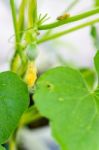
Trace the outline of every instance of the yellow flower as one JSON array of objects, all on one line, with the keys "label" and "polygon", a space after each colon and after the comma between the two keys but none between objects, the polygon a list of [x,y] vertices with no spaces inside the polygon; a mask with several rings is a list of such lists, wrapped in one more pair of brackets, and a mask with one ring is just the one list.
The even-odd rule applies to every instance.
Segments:
[{"label": "yellow flower", "polygon": [[25,77],[25,81],[30,88],[33,87],[37,78],[37,69],[35,64],[34,61],[30,61],[29,60],[28,65]]}]

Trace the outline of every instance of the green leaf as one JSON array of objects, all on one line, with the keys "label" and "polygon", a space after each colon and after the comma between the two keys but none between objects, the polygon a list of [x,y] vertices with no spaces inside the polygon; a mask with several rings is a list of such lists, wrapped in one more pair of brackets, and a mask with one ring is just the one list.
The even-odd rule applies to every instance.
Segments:
[{"label": "green leaf", "polygon": [[79,71],[72,69],[68,67],[57,67],[57,68],[49,70],[41,76],[37,82],[37,87],[34,95],[35,103],[37,107],[41,114],[49,119],[52,128],[52,132],[55,138],[60,145],[62,150],[99,150],[99,90],[98,88],[96,92],[90,92],[84,80]]},{"label": "green leaf", "polygon": [[28,106],[28,99],[29,101],[28,90],[26,85],[15,73],[9,72],[2,72],[4,73],[0,73],[0,143],[3,144],[9,137],[16,128],[23,113],[27,108]]},{"label": "green leaf", "polygon": [[5,148],[1,146],[0,145],[0,150],[5,150]]},{"label": "green leaf", "polygon": [[97,69],[98,77],[99,75],[99,51],[97,51],[97,52],[94,59],[95,65],[96,71]]},{"label": "green leaf", "polygon": [[99,49],[99,35],[96,27],[94,26],[92,26],[91,29],[91,35],[93,39],[95,47],[97,48],[95,49]]}]

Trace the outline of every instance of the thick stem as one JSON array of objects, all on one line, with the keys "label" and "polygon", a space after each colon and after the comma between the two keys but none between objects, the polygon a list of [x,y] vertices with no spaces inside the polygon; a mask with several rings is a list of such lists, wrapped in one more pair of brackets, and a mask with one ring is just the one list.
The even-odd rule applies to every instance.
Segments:
[{"label": "thick stem", "polygon": [[10,137],[9,146],[9,150],[16,150],[16,142],[13,136],[13,134],[11,138]]},{"label": "thick stem", "polygon": [[38,41],[37,40],[37,0],[29,0],[28,3],[28,28],[29,28],[33,29],[29,31],[27,29],[27,35],[31,36],[30,37],[30,42],[29,40],[30,43]]},{"label": "thick stem", "polygon": [[38,44],[51,40],[58,38],[66,34],[68,34],[75,31],[80,29],[94,24],[98,22],[99,22],[99,19],[95,19],[95,20],[87,22],[88,23],[84,23],[80,25],[74,27],[64,31],[51,35],[42,39],[38,41]]},{"label": "thick stem", "polygon": [[28,27],[33,27],[34,29],[35,24],[36,26],[37,20],[37,0],[29,0],[28,11]]},{"label": "thick stem", "polygon": [[16,43],[20,42],[19,41],[19,36],[17,23],[17,19],[16,10],[14,2],[14,0],[10,0],[11,9],[12,13],[13,21],[14,28],[16,40]]},{"label": "thick stem", "polygon": [[81,14],[75,16],[62,20],[51,23],[50,24],[42,25],[37,28],[40,30],[45,30],[50,29],[61,26],[65,24],[72,23],[79,20],[84,19],[88,17],[92,16],[99,13],[99,7],[97,8],[96,8],[87,12],[85,12]]},{"label": "thick stem", "polygon": [[18,19],[18,30],[20,33],[19,37],[20,35],[20,40],[23,33],[22,31],[24,30],[25,14],[25,10],[27,2],[27,0],[22,0],[22,1],[19,8]]}]

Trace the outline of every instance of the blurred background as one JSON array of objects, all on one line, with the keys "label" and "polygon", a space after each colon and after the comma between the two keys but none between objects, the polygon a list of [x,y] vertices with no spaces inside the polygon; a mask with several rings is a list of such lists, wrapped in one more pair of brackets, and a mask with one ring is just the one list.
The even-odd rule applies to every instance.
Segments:
[{"label": "blurred background", "polygon": [[[39,55],[38,56],[36,61],[37,63],[38,69],[41,71],[54,66],[67,64],[79,67],[91,67],[93,66],[93,62],[92,60],[96,49],[93,43],[92,39],[90,35],[90,27],[89,27],[82,29],[75,32],[67,35],[63,37],[57,39],[53,41],[47,42],[38,46]],[[14,49],[13,47],[14,39],[14,35],[12,19],[10,7],[9,2],[9,0],[0,0],[0,71],[8,70],[10,61],[13,54]],[[24,147],[23,149],[26,150],[59,150],[59,148],[55,141],[52,139],[51,132],[49,127],[44,127],[42,128],[33,130],[25,129],[24,129],[18,133],[18,139],[17,139],[19,143],[23,143]],[[38,0],[38,12],[43,14],[47,13],[50,18],[48,21],[49,22],[56,20],[57,16],[58,16],[67,9],[70,4],[71,4],[73,0]],[[77,14],[78,14],[87,10],[89,10],[94,7],[94,1],[92,0],[77,0],[79,1],[69,12],[71,16]],[[56,32],[66,28],[70,27],[70,25],[66,25],[66,26],[56,29]],[[18,6],[20,2],[20,0],[15,0],[16,4],[16,6]],[[85,20],[90,20],[90,18],[86,18]]]}]

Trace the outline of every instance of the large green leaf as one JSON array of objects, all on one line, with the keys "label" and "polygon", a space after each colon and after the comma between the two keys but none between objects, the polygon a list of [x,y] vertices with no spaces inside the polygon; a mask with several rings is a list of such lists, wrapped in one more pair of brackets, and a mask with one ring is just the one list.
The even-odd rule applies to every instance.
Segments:
[{"label": "large green leaf", "polygon": [[0,73],[0,144],[4,143],[9,137],[15,129],[17,126],[21,116],[22,116],[23,112],[27,109],[29,97],[28,94],[28,90],[26,85],[15,73],[9,72],[2,72],[4,73]]},{"label": "large green leaf", "polygon": [[97,87],[97,90],[93,92],[88,89],[87,85],[84,80],[79,71],[72,69],[68,67],[57,67],[57,68],[49,70],[41,76],[37,82],[37,87],[35,91],[34,97],[36,105],[43,116],[47,117],[50,121],[51,126],[52,128],[52,132],[54,136],[60,145],[62,149],[63,150],[99,150],[99,91]]},{"label": "large green leaf", "polygon": [[5,148],[1,146],[0,145],[0,150],[5,150]]}]

